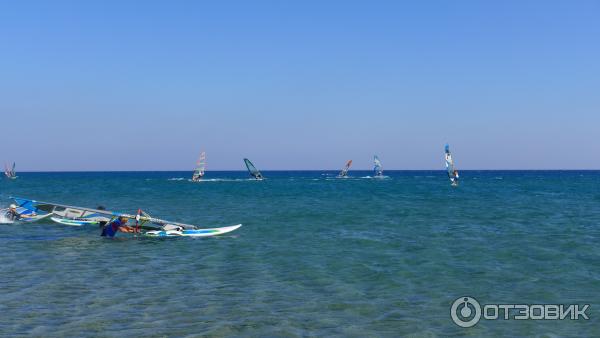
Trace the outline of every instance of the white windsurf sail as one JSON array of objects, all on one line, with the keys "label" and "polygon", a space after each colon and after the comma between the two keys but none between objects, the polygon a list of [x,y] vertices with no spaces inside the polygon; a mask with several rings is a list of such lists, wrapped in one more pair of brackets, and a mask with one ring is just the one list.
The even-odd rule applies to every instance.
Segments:
[{"label": "white windsurf sail", "polygon": [[194,181],[200,181],[204,175],[205,173],[206,160],[206,156],[205,152],[202,152],[196,164],[196,167],[193,174],[192,179]]},{"label": "white windsurf sail", "polygon": [[352,160],[349,160],[346,164],[344,168],[341,171],[338,176],[341,177],[347,177],[347,174],[352,163]]},{"label": "white windsurf sail", "polygon": [[458,185],[458,180],[459,178],[458,171],[455,169],[453,159],[448,144],[446,144],[445,147],[445,162],[447,173],[452,185],[454,186]]},{"label": "white windsurf sail", "polygon": [[5,176],[10,179],[14,179],[17,177],[16,174],[15,167],[16,165],[14,161],[11,169],[8,165],[5,165]]},{"label": "white windsurf sail", "polygon": [[383,169],[380,161],[377,155],[375,155],[374,158],[374,172],[376,177],[380,177],[383,176]]},{"label": "white windsurf sail", "polygon": [[249,171],[250,175],[254,177],[255,179],[259,180],[263,179],[263,177],[259,170],[255,167],[249,159],[245,158],[244,157],[244,161],[248,171]]}]

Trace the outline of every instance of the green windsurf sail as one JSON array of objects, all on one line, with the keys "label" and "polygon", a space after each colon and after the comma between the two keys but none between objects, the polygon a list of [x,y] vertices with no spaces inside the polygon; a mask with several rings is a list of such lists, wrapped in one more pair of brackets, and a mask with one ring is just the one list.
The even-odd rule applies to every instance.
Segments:
[{"label": "green windsurf sail", "polygon": [[263,179],[263,177],[259,170],[257,169],[249,159],[245,158],[244,157],[244,161],[248,171],[249,171],[250,175],[254,177],[255,179],[259,180]]}]

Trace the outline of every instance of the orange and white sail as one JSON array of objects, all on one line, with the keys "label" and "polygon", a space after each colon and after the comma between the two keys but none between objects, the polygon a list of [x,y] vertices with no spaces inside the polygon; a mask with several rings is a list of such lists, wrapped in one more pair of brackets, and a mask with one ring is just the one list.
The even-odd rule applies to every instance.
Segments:
[{"label": "orange and white sail", "polygon": [[347,177],[347,174],[352,163],[352,160],[349,160],[339,174],[339,177]]},{"label": "orange and white sail", "polygon": [[196,164],[196,167],[193,174],[192,179],[193,181],[197,181],[201,180],[205,173],[206,161],[206,156],[205,152],[202,152]]}]

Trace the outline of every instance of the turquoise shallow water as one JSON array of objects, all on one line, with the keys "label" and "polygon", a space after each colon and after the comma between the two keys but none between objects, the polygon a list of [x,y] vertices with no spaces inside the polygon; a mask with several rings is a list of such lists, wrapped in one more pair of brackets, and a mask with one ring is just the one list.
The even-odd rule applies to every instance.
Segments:
[{"label": "turquoise shallow water", "polygon": [[[352,172],[353,179],[335,180],[335,172],[265,172],[265,182],[248,181],[244,172],[207,172],[207,178],[216,180],[199,183],[187,182],[188,173],[172,172],[112,173],[20,173],[17,181],[0,180],[0,202],[9,204],[8,195],[89,207],[104,206],[114,211],[135,212],[139,207],[157,217],[210,227],[244,223],[243,227],[228,236],[204,239],[103,239],[96,228],[76,228],[45,223],[0,227],[0,335],[67,336],[343,336],[347,337],[386,336],[600,336],[600,172],[596,171],[480,171],[463,171],[461,186],[453,189],[442,171],[391,171],[387,180],[362,178],[370,173]],[[588,321],[484,321],[466,330],[455,325],[450,318],[450,306],[455,299],[468,294],[483,303],[566,304],[591,304]]]}]

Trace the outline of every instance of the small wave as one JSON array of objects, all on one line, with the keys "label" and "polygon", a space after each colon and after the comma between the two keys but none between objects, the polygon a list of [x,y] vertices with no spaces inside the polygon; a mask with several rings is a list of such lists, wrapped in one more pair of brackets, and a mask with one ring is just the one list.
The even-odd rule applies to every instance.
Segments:
[{"label": "small wave", "polygon": [[236,181],[233,179],[226,179],[214,178],[212,179],[202,179],[198,181],[193,181],[190,179],[187,180],[190,182],[198,183],[207,182],[219,182]]},{"label": "small wave", "polygon": [[211,179],[203,179],[199,181],[192,181],[191,179],[187,179],[188,182],[198,183],[207,182],[241,182],[256,181],[260,181],[253,178],[240,178],[236,179],[230,178],[215,178]]},{"label": "small wave", "polygon": [[13,224],[14,222],[14,221],[10,219],[3,214],[1,215],[0,216],[0,224]]},{"label": "small wave", "polygon": [[184,178],[170,178],[167,180],[172,181],[182,181],[186,179]]},{"label": "small wave", "polygon": [[357,178],[364,179],[375,179],[379,180],[386,179],[391,179],[391,177],[389,176],[385,176],[386,175],[382,176],[367,176],[359,177]]}]

